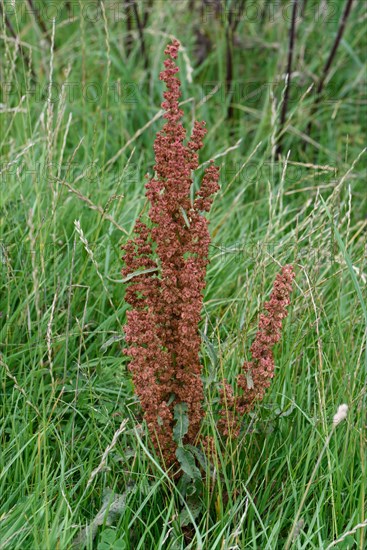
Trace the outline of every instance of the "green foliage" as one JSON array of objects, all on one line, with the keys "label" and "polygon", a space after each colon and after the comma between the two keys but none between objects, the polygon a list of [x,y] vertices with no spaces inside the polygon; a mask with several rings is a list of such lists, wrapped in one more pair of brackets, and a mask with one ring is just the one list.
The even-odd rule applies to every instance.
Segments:
[{"label": "green foliage", "polygon": [[176,452],[176,456],[184,473],[186,473],[190,478],[195,479],[201,479],[200,471],[197,467],[195,463],[195,459],[192,453],[188,448],[182,446],[177,448]]},{"label": "green foliage", "polygon": [[[91,522],[101,508],[106,487],[121,495],[132,482],[136,490],[126,492],[126,505],[111,526],[101,523],[93,543],[89,540],[86,549],[125,547],[130,550],[201,548],[219,550],[232,548],[269,550],[283,548],[338,405],[345,402],[351,407],[347,421],[336,428],[305,503],[294,549],[323,549],[366,519],[366,344],[364,311],[366,304],[366,158],[362,151],[366,141],[365,66],[366,34],[363,2],[356,1],[313,124],[312,142],[303,137],[309,121],[313,91],[301,98],[327,61],[343,2],[326,3],[336,14],[317,15],[320,2],[308,0],[305,19],[297,21],[295,68],[283,145],[284,157],[277,160],[272,154],[286,69],[288,16],[261,19],[260,9],[273,3],[258,0],[259,15],[239,21],[234,52],[235,84],[233,121],[228,124],[225,85],[225,24],[209,2],[209,11],[195,18],[185,2],[154,2],[145,33],[150,70],[144,69],[135,27],[131,56],[126,56],[123,14],[114,15],[115,2],[105,1],[107,32],[100,3],[91,2],[81,18],[79,2],[71,2],[71,17],[64,2],[56,19],[52,79],[53,104],[47,102],[51,58],[50,47],[26,5],[15,1],[18,17],[11,16],[12,2],[4,3],[25,53],[31,53],[34,77],[0,16],[1,95],[0,220],[0,546],[5,550],[69,550],[78,532]],[[148,441],[122,350],[126,309],[120,250],[144,204],[145,173],[153,171],[152,140],[161,122],[154,118],[160,108],[162,85],[158,77],[167,37],[161,33],[176,35],[187,50],[179,55],[185,115],[207,120],[209,132],[200,162],[216,157],[221,166],[221,189],[209,217],[212,242],[201,330],[207,417],[204,433],[213,439],[213,454],[182,444],[187,428],[184,403],[176,410],[176,433],[182,470],[187,472],[176,485],[164,472]],[[217,389],[224,377],[233,382],[255,334],[260,303],[268,296],[273,277],[283,263],[295,263],[297,274],[293,303],[275,358],[276,370],[273,383],[261,407],[245,418],[241,438],[223,445],[216,432]],[[335,548],[366,548],[366,528],[359,528]],[[130,420],[101,466],[102,457],[124,418]],[[203,62],[197,62],[205,37],[212,42]],[[78,218],[91,254],[73,226]],[[100,468],[90,484],[91,473]]]},{"label": "green foliage", "polygon": [[189,426],[188,407],[186,403],[178,403],[174,408],[174,419],[176,423],[173,430],[173,434],[175,442],[179,445],[182,445],[182,441],[188,430]]},{"label": "green foliage", "polygon": [[103,530],[97,546],[97,550],[126,550],[127,548],[126,544],[123,538],[116,538],[116,533],[114,529],[111,528],[107,528]]},{"label": "green foliage", "polygon": [[104,529],[101,536],[97,546],[97,550],[126,550],[126,545],[125,541],[121,538],[117,539],[116,537],[116,533],[114,529],[108,528],[109,529]]},{"label": "green foliage", "polygon": [[185,500],[186,505],[181,511],[179,516],[180,526],[185,527],[197,519],[200,513],[203,509],[203,504],[196,495],[187,497],[186,502]]}]

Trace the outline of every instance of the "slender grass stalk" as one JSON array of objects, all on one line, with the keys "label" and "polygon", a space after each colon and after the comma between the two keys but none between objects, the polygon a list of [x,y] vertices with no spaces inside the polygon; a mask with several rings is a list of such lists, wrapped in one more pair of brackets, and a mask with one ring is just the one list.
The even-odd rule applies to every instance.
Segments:
[{"label": "slender grass stalk", "polygon": [[7,14],[3,8],[3,3],[4,2],[0,1],[0,18],[4,21],[7,28],[10,34],[19,45],[19,51],[23,59],[26,66],[30,67],[31,74],[34,79],[35,77],[34,69],[31,64],[31,57],[27,54],[23,48],[22,44],[20,44],[20,40]]},{"label": "slender grass stalk", "polygon": [[302,0],[301,6],[301,10],[300,14],[302,18],[305,17],[306,13],[307,5],[307,0]]},{"label": "slender grass stalk", "polygon": [[325,452],[329,448],[330,441],[334,433],[336,426],[346,418],[348,409],[347,405],[341,405],[338,409],[337,413],[334,415],[332,428],[327,437],[315,465],[310,477],[298,508],[294,519],[293,526],[290,532],[285,545],[284,550],[289,550],[290,546],[291,546],[295,531],[298,523],[305,503],[309,493],[310,489],[318,470]]},{"label": "slender grass stalk", "polygon": [[13,27],[11,22],[8,17],[6,13],[4,12],[2,0],[0,3],[0,14],[2,18],[5,22],[5,24],[9,31],[12,37],[16,40],[18,40],[17,34],[16,33]]}]

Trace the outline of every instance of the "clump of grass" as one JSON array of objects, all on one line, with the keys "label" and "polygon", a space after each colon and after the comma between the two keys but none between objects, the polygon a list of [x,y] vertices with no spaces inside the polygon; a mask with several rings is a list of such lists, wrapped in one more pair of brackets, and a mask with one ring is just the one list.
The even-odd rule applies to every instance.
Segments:
[{"label": "clump of grass", "polygon": [[[329,420],[340,403],[349,403],[348,421],[339,425],[323,454],[302,509],[295,547],[335,548],[339,542],[363,550],[366,542],[366,500],[365,381],[366,375],[365,288],[367,275],[366,242],[364,61],[365,32],[360,3],[350,14],[327,89],[332,91],[332,102],[321,99],[318,108],[319,133],[312,136],[306,151],[301,147],[313,97],[304,95],[313,75],[321,75],[320,49],[335,40],[336,20],[326,19],[321,36],[320,19],[311,15],[314,3],[309,0],[297,37],[299,61],[292,85],[283,150],[291,153],[278,162],[271,156],[284,81],[279,77],[287,59],[278,60],[280,36],[287,37],[290,22],[282,18],[242,18],[236,34],[244,39],[233,60],[241,60],[239,78],[256,84],[232,101],[239,143],[226,132],[225,60],[225,30],[219,21],[204,17],[201,24],[215,46],[203,64],[194,64],[191,22],[185,3],[153,5],[144,32],[150,63],[149,87],[138,42],[134,42],[128,63],[121,63],[125,31],[105,1],[106,23],[96,6],[83,15],[81,4],[66,6],[55,22],[52,87],[53,117],[47,118],[51,49],[47,42],[39,43],[39,28],[17,1],[15,14],[9,9],[6,14],[30,61],[25,61],[2,16],[1,47],[2,66],[1,135],[0,341],[1,367],[0,539],[3,549],[70,548],[78,532],[92,523],[105,502],[108,507],[116,495],[126,495],[126,504],[111,523],[98,525],[94,544],[135,548],[275,548],[285,546],[308,484],[329,433]],[[206,120],[210,131],[203,155],[221,162],[221,195],[210,214],[212,242],[201,334],[208,417],[207,430],[214,440],[213,467],[207,469],[200,496],[202,507],[197,517],[189,495],[176,492],[150,449],[128,375],[120,326],[125,321],[126,307],[121,295],[120,244],[129,238],[136,217],[145,207],[142,185],[146,169],[153,171],[151,140],[159,125],[161,90],[154,55],[167,42],[167,32],[182,40],[194,71],[193,83],[183,82],[184,97],[197,98],[181,105],[187,114]],[[255,332],[261,297],[270,291],[269,282],[278,270],[277,262],[297,264],[297,298],[285,323],[283,343],[275,350],[276,377],[270,393],[248,420],[242,438],[223,448],[213,419],[216,385],[224,378],[234,379]],[[128,422],[106,457],[105,453],[125,418]],[[91,256],[73,224],[78,219]],[[87,485],[105,455],[107,461]],[[31,65],[37,82],[32,83]]]}]

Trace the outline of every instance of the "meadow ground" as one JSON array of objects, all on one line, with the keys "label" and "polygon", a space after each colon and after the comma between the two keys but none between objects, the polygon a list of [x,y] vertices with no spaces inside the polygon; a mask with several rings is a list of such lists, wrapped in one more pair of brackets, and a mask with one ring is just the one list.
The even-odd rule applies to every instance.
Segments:
[{"label": "meadow ground", "polygon": [[[251,2],[252,11],[244,11],[235,31],[230,86],[226,50],[228,12],[215,13],[216,2],[138,2],[139,27],[134,9],[128,14],[121,1],[39,3],[38,16],[26,2],[4,2],[1,25],[1,217],[0,376],[1,382],[0,549],[63,550],[84,543],[87,549],[262,549],[366,549],[367,454],[366,433],[367,217],[366,168],[366,3],[355,1],[319,102],[315,91],[335,38],[344,2],[325,3],[309,0],[298,17],[291,86],[284,126],[280,124],[285,89],[290,21],[290,3]],[[144,177],[154,166],[153,139],[162,124],[160,105],[163,86],[159,80],[164,48],[171,37],[178,37],[184,49],[179,58],[185,126],[190,129],[194,118],[206,120],[208,132],[199,162],[214,158],[221,167],[220,189],[210,213],[211,249],[201,326],[207,420],[202,430],[216,438],[215,459],[200,484],[181,496],[150,446],[127,368],[123,330],[127,308],[121,276],[121,247],[131,234],[136,217],[145,206]],[[285,262],[295,265],[296,280],[282,339],[275,351],[276,375],[266,397],[244,421],[242,437],[225,445],[216,431],[217,389],[224,376],[233,381],[249,352],[262,302],[267,299],[276,273]],[[333,429],[332,417],[341,403],[349,405],[348,418]],[[275,152],[282,134],[281,155]]]}]

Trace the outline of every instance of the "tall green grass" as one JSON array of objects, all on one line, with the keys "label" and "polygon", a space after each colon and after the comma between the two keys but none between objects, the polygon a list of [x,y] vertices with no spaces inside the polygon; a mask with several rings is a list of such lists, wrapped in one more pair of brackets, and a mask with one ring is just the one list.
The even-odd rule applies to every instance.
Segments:
[{"label": "tall green grass", "polygon": [[[6,549],[67,549],[116,494],[123,496],[109,526],[106,515],[86,542],[87,549],[276,549],[285,547],[310,479],[311,486],[299,515],[292,544],[295,549],[328,549],[334,540],[336,549],[366,548],[366,404],[367,210],[365,146],[366,128],[365,10],[356,2],[326,88],[328,99],[320,103],[309,139],[305,134],[314,97],[307,89],[320,72],[334,38],[342,3],[333,5],[329,15],[315,16],[318,2],[309,0],[305,18],[298,23],[293,79],[281,160],[273,157],[284,85],[289,24],[284,5],[261,20],[259,9],[269,4],[258,0],[259,16],[248,15],[238,26],[234,63],[233,121],[226,121],[228,95],[225,90],[225,31],[223,21],[212,16],[213,10],[189,12],[187,2],[155,2],[144,33],[150,64],[145,72],[136,30],[130,58],[125,57],[125,13],[106,0],[102,7],[72,2],[72,18],[68,20],[66,6],[58,12],[53,31],[51,12],[40,11],[50,32],[46,41],[35,18],[25,11],[25,4],[17,1],[15,12],[5,3],[12,24],[21,40],[23,56],[3,20],[1,32],[1,221],[0,372],[1,376],[0,547]],[[159,113],[162,89],[158,76],[168,35],[177,36],[186,50],[179,58],[186,124],[191,125],[194,117],[207,120],[208,134],[200,162],[216,157],[221,167],[221,188],[210,214],[212,245],[201,328],[207,417],[203,430],[216,441],[214,462],[207,472],[201,495],[204,510],[183,528],[181,520],[189,507],[165,473],[150,446],[122,352],[126,306],[121,275],[121,246],[131,233],[137,215],[145,208],[144,175],[154,169],[153,139],[162,122]],[[215,430],[217,388],[223,377],[235,380],[255,334],[258,315],[280,265],[294,263],[297,274],[292,303],[276,353],[276,376],[265,399],[244,422],[244,436],[225,445]],[[195,32],[199,27],[213,43],[203,63],[196,64]],[[337,427],[325,449],[334,413],[342,402],[350,406],[347,421]],[[101,460],[123,420],[128,419],[103,465]]]}]

